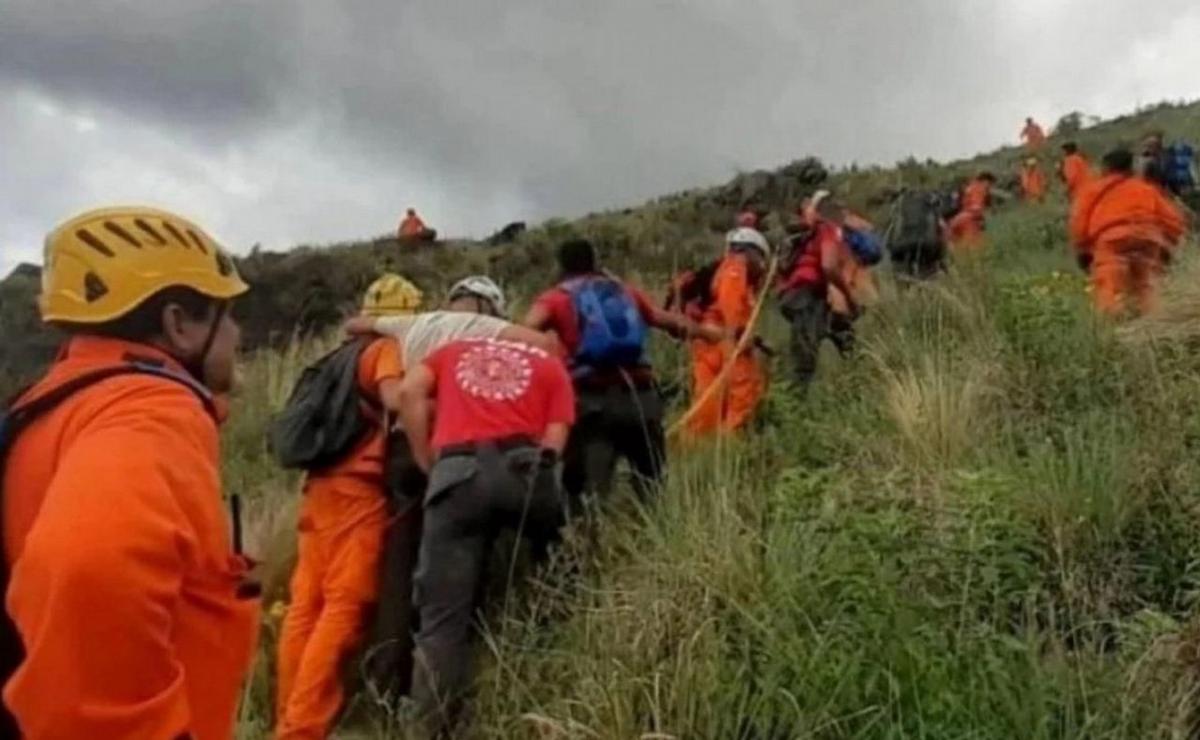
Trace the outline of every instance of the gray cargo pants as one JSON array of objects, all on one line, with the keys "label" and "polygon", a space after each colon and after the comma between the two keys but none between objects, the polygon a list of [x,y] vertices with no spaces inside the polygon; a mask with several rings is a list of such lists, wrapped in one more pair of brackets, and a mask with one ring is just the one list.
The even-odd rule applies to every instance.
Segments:
[{"label": "gray cargo pants", "polygon": [[495,539],[502,528],[512,528],[532,543],[535,558],[544,555],[550,545],[557,541],[566,516],[559,481],[559,465],[542,461],[539,450],[529,445],[501,451],[495,446],[482,445],[470,453],[445,456],[434,465],[425,502],[424,525],[413,596],[420,626],[415,641],[412,696],[433,732],[448,732],[454,725],[471,678],[472,623],[485,582],[485,565]]}]

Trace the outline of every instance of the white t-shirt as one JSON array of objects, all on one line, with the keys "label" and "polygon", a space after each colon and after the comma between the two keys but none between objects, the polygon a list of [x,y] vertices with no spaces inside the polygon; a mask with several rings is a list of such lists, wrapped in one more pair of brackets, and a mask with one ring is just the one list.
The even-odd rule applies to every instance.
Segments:
[{"label": "white t-shirt", "polygon": [[404,368],[414,367],[443,344],[462,339],[495,339],[512,324],[508,321],[487,315],[468,312],[446,311],[436,311],[410,316],[383,317],[376,320],[375,329],[378,333],[394,336],[400,344]]}]

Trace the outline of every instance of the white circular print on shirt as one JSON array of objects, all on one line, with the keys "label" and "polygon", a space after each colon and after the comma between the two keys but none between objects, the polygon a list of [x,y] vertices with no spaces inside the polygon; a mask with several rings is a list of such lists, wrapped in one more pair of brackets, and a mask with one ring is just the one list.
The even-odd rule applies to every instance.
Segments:
[{"label": "white circular print on shirt", "polygon": [[529,388],[533,372],[532,364],[524,352],[493,342],[482,342],[466,350],[458,359],[455,370],[456,381],[461,389],[474,397],[492,401],[510,401],[522,397]]}]

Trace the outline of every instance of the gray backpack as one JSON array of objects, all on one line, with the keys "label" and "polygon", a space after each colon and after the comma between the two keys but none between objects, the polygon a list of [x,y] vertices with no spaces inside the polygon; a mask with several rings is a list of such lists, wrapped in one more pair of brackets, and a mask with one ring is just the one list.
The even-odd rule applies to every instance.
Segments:
[{"label": "gray backpack", "polygon": [[268,433],[269,449],[282,467],[311,471],[324,469],[340,461],[376,428],[379,418],[372,414],[372,407],[359,391],[357,381],[359,359],[370,339],[356,339],[344,344],[304,370],[282,411],[272,419]]}]

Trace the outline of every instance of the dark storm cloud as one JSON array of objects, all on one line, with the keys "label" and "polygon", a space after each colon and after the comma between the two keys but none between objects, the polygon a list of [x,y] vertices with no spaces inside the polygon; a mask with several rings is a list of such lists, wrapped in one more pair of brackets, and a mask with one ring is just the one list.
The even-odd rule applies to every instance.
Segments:
[{"label": "dark storm cloud", "polygon": [[173,0],[78,3],[71,0],[0,0],[0,168],[18,175],[0,183],[0,250],[23,250],[63,212],[99,199],[155,199],[215,221],[239,246],[348,238],[384,231],[409,202],[422,206],[445,231],[480,233],[508,219],[573,214],[728,178],[738,169],[776,165],[811,152],[836,162],[889,162],[907,155],[957,156],[1013,139],[1025,114],[1048,118],[1076,108],[1107,114],[1168,95],[1197,95],[1195,46],[1183,43],[1200,31],[1200,12],[1189,0],[1162,0],[1149,15],[1142,2],[1109,2],[1100,14],[1090,0],[857,0],[506,0],[351,0],[344,2]]}]

